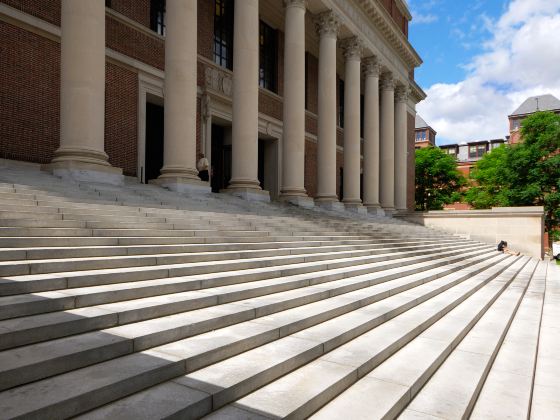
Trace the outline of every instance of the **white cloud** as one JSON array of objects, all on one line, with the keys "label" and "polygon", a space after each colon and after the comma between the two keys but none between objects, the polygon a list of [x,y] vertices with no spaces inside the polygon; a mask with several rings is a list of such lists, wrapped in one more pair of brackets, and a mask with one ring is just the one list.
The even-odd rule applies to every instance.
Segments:
[{"label": "white cloud", "polygon": [[485,22],[491,33],[489,40],[484,44],[485,52],[475,57],[465,67],[468,71],[465,80],[455,84],[435,84],[427,89],[428,99],[418,105],[418,111],[438,132],[438,137],[455,142],[481,139],[500,138],[508,134],[508,125],[507,116],[529,96],[550,93],[560,98],[560,43],[557,39],[560,35],[560,0],[512,0],[503,15],[496,21]]},{"label": "white cloud", "polygon": [[436,22],[439,19],[437,15],[432,14],[428,14],[414,13],[413,17],[412,24],[428,24]]}]

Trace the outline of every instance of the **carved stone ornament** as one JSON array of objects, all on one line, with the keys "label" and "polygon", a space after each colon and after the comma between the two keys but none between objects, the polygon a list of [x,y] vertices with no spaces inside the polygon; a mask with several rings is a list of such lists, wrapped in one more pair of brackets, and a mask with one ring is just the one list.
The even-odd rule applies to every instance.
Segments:
[{"label": "carved stone ornament", "polygon": [[408,86],[400,85],[398,85],[395,90],[395,98],[396,102],[406,102],[408,99],[409,94],[410,90]]},{"label": "carved stone ornament", "polygon": [[232,96],[232,86],[233,84],[231,75],[213,67],[206,67],[205,72],[205,84],[206,88],[228,96]]},{"label": "carved stone ornament", "polygon": [[381,73],[381,65],[378,58],[375,56],[371,56],[373,57],[368,57],[363,60],[364,66],[364,75],[366,76],[370,76],[379,77]]},{"label": "carved stone ornament", "polygon": [[344,51],[344,56],[347,60],[349,59],[360,60],[362,55],[363,49],[363,44],[359,38],[355,36],[356,37],[347,38],[341,41],[341,46]]},{"label": "carved stone ornament", "polygon": [[395,82],[392,73],[388,72],[387,73],[383,73],[382,76],[380,84],[382,90],[394,90],[395,88]]},{"label": "carved stone ornament", "polygon": [[284,0],[283,2],[285,7],[287,8],[290,7],[300,7],[304,9],[305,10],[307,6],[307,0]]},{"label": "carved stone ornament", "polygon": [[326,11],[315,16],[316,29],[319,36],[326,36],[337,37],[340,25],[340,21],[336,14],[332,11]]},{"label": "carved stone ornament", "polygon": [[201,97],[201,111],[203,119],[207,119],[210,115],[210,108],[211,100],[209,95],[204,93]]}]

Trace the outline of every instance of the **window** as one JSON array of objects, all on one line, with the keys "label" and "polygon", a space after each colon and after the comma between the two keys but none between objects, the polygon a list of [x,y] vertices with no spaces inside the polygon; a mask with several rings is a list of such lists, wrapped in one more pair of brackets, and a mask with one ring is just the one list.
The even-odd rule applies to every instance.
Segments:
[{"label": "window", "polygon": [[105,5],[106,7],[111,8],[111,0],[105,0]]},{"label": "window", "polygon": [[261,21],[260,26],[259,44],[260,50],[259,81],[260,87],[267,89],[273,92],[277,92],[277,56],[278,52],[277,45],[277,32],[273,28]]},{"label": "window", "polygon": [[520,126],[520,119],[513,119],[512,122],[512,130],[519,130]]},{"label": "window", "polygon": [[215,0],[214,31],[214,45],[213,50],[215,63],[225,68],[232,70],[233,68],[233,42],[234,4],[233,0]]},{"label": "window", "polygon": [[484,145],[473,145],[469,146],[469,159],[476,159],[481,157],[486,153],[487,149],[486,145],[482,144]]},{"label": "window", "polygon": [[150,29],[161,35],[165,36],[165,0],[150,0]]},{"label": "window", "polygon": [[425,141],[426,139],[426,133],[424,130],[421,134],[422,141]]},{"label": "window", "polygon": [[338,115],[339,119],[338,123],[339,127],[344,128],[344,90],[345,92],[344,85],[344,81],[340,80],[339,81],[339,100]]}]

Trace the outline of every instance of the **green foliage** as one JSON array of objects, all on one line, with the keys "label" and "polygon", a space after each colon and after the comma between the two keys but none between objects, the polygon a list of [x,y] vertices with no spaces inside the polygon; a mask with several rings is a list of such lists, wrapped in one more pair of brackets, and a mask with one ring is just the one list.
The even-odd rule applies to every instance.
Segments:
[{"label": "green foliage", "polygon": [[538,112],[528,117],[523,121],[521,130],[523,143],[509,147],[501,147],[484,156],[477,164],[471,175],[474,184],[465,195],[466,201],[476,208],[487,208],[493,206],[526,206],[541,205],[545,207],[545,226],[552,236],[560,236],[556,229],[560,222],[560,116],[550,112]]},{"label": "green foliage", "polygon": [[416,150],[416,189],[415,193],[416,205],[416,210],[441,210],[445,204],[451,203],[455,201],[459,198],[459,192],[466,181],[457,169],[455,159],[442,151],[441,149],[433,147],[429,147]]}]

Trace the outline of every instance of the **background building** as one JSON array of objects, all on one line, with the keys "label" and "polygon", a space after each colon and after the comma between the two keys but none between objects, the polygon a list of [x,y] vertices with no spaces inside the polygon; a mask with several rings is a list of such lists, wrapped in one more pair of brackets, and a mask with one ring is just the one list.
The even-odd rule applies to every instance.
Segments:
[{"label": "background building", "polygon": [[[415,104],[426,96],[414,81],[414,70],[422,61],[407,39],[411,16],[404,0],[362,0],[354,2],[339,0],[179,0],[167,2],[160,0],[49,0],[42,1],[0,0],[0,25],[1,41],[0,70],[2,74],[0,124],[3,130],[0,146],[0,157],[48,164],[47,169],[61,176],[87,177],[106,182],[122,182],[122,174],[177,190],[202,189],[233,192],[256,199],[281,198],[303,203],[312,199],[327,206],[342,200],[348,208],[365,206],[374,210],[381,207],[387,210],[413,208],[414,184],[414,142]],[[210,161],[211,181],[203,184],[197,178],[196,161],[203,155]]]},{"label": "background building", "polygon": [[430,146],[436,146],[436,138],[437,132],[430,126],[426,122],[419,114],[416,114],[415,123],[415,148],[424,148]]},{"label": "background building", "polygon": [[551,111],[560,114],[560,100],[550,94],[532,97],[525,100],[512,114],[508,116],[510,131],[509,144],[515,144],[522,141],[520,132],[521,122],[528,116],[538,111]]},{"label": "background building", "polygon": [[467,178],[477,161],[481,159],[483,155],[500,146],[506,143],[505,139],[494,139],[490,140],[486,140],[467,142],[456,144],[443,145],[439,148],[448,154],[456,158],[459,171]]}]

